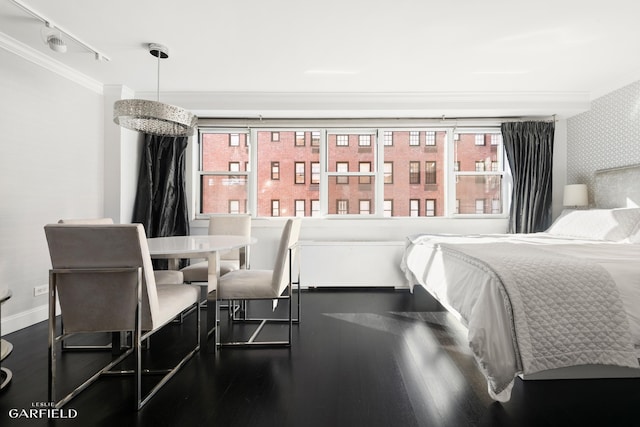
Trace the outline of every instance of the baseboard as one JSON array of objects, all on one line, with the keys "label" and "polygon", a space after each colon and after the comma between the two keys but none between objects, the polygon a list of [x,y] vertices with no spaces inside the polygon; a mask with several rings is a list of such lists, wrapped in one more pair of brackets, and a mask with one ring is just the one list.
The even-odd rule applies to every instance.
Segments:
[{"label": "baseboard", "polygon": [[[48,320],[49,312],[48,304],[46,304],[18,313],[2,318],[2,336],[33,325],[40,322]],[[60,310],[58,304],[56,304],[56,311],[59,315]]]}]

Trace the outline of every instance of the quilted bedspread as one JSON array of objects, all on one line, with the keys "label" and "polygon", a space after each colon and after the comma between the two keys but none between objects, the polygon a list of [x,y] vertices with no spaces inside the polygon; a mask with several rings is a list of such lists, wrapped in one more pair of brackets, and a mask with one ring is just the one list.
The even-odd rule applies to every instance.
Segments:
[{"label": "quilted bedspread", "polygon": [[[439,244],[440,249],[449,256],[456,257],[481,267],[496,278],[492,282],[498,285],[510,323],[511,337],[516,355],[516,371],[508,374],[490,372],[493,368],[485,363],[482,348],[490,338],[484,337],[475,342],[472,338],[470,344],[481,366],[488,376],[494,379],[489,385],[490,392],[495,398],[506,391],[508,397],[514,376],[519,373],[530,374],[543,370],[586,364],[599,364],[638,367],[638,361],[629,331],[629,326],[619,292],[610,274],[600,265],[567,255],[549,253],[534,246],[518,245],[516,250],[510,243],[495,242],[479,244]],[[447,291],[455,293],[455,288]],[[481,306],[473,310],[482,310]]]}]

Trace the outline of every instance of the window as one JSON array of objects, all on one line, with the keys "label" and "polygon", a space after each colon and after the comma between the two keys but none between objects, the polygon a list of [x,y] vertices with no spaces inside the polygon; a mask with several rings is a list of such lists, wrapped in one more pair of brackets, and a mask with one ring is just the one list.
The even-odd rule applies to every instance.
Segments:
[{"label": "window", "polygon": [[[344,173],[348,172],[348,163],[346,162],[337,162],[336,165],[336,172]],[[348,177],[344,176],[337,176],[336,179],[336,183],[339,184],[348,184]]]},{"label": "window", "polygon": [[359,203],[359,212],[360,214],[369,215],[371,212],[371,201],[369,200],[360,200]]},{"label": "window", "polygon": [[311,184],[319,184],[320,182],[320,163],[318,162],[312,162],[311,165]]},{"label": "window", "polygon": [[410,202],[410,216],[413,217],[418,217],[420,213],[420,201],[416,199],[412,199],[408,202]]},{"label": "window", "polygon": [[393,132],[391,131],[385,131],[384,134],[384,145],[387,146],[392,146],[393,144]]},{"label": "window", "polygon": [[425,216],[436,216],[436,200],[432,199],[429,199],[425,200]]},{"label": "window", "polygon": [[[371,163],[369,162],[360,162],[359,165],[359,171],[362,172],[371,172]],[[359,179],[359,183],[362,184],[370,184],[371,182],[371,177],[367,176],[360,176]]]},{"label": "window", "polygon": [[271,162],[271,179],[274,180],[279,180],[280,178],[280,166],[278,161],[273,161],[275,162]]},{"label": "window", "polygon": [[346,200],[340,199],[342,200],[337,200],[337,213],[343,215],[349,214],[348,213],[348,200]]},{"label": "window", "polygon": [[[248,133],[201,130],[199,132],[198,145],[200,156],[197,184],[199,185],[199,205],[196,209],[198,213],[203,215],[228,213],[232,210],[238,210],[239,214],[247,207],[239,202],[247,200],[247,184],[250,167],[246,166],[244,171],[239,170],[241,164],[249,165]],[[233,140],[238,140],[237,146],[230,145]]]},{"label": "window", "polygon": [[371,146],[371,135],[359,135],[359,146]]},{"label": "window", "polygon": [[318,131],[312,131],[311,136],[311,146],[314,147],[319,147],[320,145],[320,132]]},{"label": "window", "polygon": [[414,161],[410,161],[409,166],[409,172],[410,176],[409,181],[410,184],[420,184],[420,162]]},{"label": "window", "polygon": [[428,146],[435,146],[436,144],[436,132],[434,131],[426,131],[425,134],[425,145]]},{"label": "window", "polygon": [[409,145],[412,146],[418,146],[420,145],[419,136],[419,132],[417,131],[412,131],[410,132],[409,141]]},{"label": "window", "polygon": [[[195,212],[199,218],[214,213],[247,212],[259,217],[302,215],[303,207],[305,216],[344,215],[370,215],[378,217],[396,217],[458,215],[504,214],[509,202],[504,182],[508,171],[499,127],[473,128],[459,124],[435,127],[398,128],[398,121],[378,119],[383,124],[378,127],[354,127],[355,121],[327,121],[332,127],[318,128],[319,120],[310,121],[314,128],[303,128],[304,121],[276,122],[286,130],[273,129],[268,121],[244,126],[198,128],[200,160],[193,163],[198,166],[193,194],[197,195]],[[476,200],[485,200],[482,210],[476,204]],[[307,180],[307,166],[311,171]],[[360,201],[368,201],[367,207]],[[403,173],[395,174],[396,169]]]},{"label": "window", "polygon": [[305,136],[305,132],[303,131],[296,131],[295,134],[295,146],[304,146],[306,145]]},{"label": "window", "polygon": [[303,162],[295,162],[295,184],[304,184],[305,182],[305,163]]},{"label": "window", "polygon": [[384,183],[387,184],[393,184],[393,162],[384,162]]},{"label": "window", "polygon": [[478,214],[483,214],[484,212],[484,208],[485,200],[483,199],[476,199],[475,204],[475,213]]},{"label": "window", "polygon": [[484,146],[485,144],[485,135],[483,134],[476,134],[475,137],[475,145],[478,146]]},{"label": "window", "polygon": [[426,161],[425,164],[425,184],[436,184],[436,162],[434,161]]},{"label": "window", "polygon": [[383,211],[383,216],[386,217],[393,217],[393,200],[384,200]]},{"label": "window", "polygon": [[295,216],[298,217],[304,217],[305,215],[305,200],[295,200]]}]

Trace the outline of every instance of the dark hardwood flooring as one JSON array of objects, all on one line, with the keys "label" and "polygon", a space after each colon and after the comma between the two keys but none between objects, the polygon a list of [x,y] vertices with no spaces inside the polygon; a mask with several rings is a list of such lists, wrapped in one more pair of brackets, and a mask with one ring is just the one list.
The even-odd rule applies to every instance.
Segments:
[{"label": "dark hardwood flooring", "polygon": [[[3,365],[13,370],[13,382],[0,395],[0,426],[26,425],[31,426],[243,426],[362,427],[393,426],[640,426],[640,379],[516,382],[511,401],[501,404],[489,400],[484,379],[477,369],[465,342],[465,333],[458,323],[420,288],[413,295],[406,291],[361,289],[357,290],[311,290],[302,293],[302,322],[294,327],[293,346],[289,349],[225,349],[215,352],[210,342],[140,411],[133,410],[132,378],[103,377],[64,407],[78,413],[75,419],[11,419],[10,409],[28,409],[47,400],[47,326],[44,322],[3,337],[14,344],[14,351]],[[153,340],[146,356],[156,362],[165,361],[160,352],[176,354],[192,342],[193,315],[181,325],[170,325]],[[85,376],[95,365],[94,360],[108,358],[110,354],[66,353],[61,356],[61,370]]]}]

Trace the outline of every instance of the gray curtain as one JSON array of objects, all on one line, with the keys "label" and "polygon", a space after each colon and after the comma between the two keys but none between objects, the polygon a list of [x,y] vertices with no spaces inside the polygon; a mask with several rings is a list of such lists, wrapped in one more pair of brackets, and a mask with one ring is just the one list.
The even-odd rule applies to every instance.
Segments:
[{"label": "gray curtain", "polygon": [[185,153],[187,146],[187,137],[165,137],[150,135],[145,135],[144,144],[140,164],[137,192],[134,206],[133,223],[143,223],[147,237],[160,237],[184,235],[189,235],[189,223],[185,181]]},{"label": "gray curtain", "polygon": [[511,122],[502,124],[501,129],[505,150],[512,173],[513,181],[513,188],[508,229],[508,233],[532,233],[546,230],[551,225],[552,211],[552,177],[554,130],[554,122],[530,122]]}]

